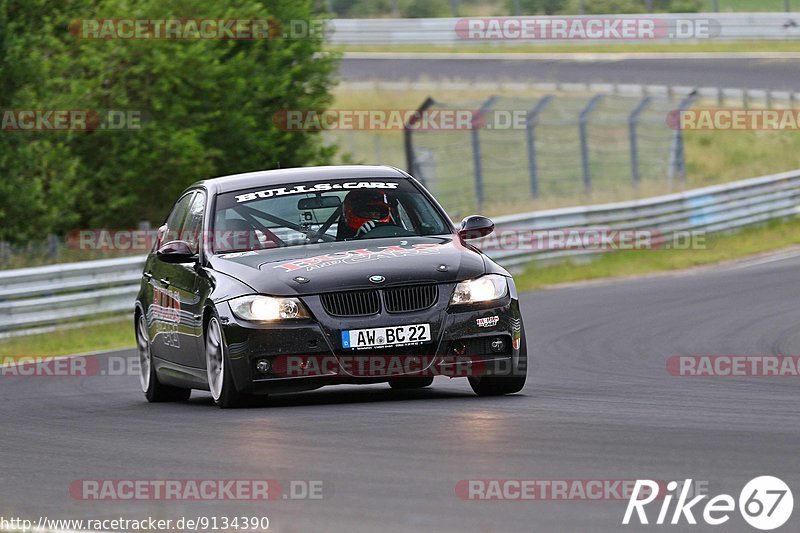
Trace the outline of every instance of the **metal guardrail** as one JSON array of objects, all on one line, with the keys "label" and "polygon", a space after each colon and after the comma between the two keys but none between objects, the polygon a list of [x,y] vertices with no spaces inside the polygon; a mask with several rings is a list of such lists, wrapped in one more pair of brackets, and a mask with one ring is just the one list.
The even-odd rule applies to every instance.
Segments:
[{"label": "metal guardrail", "polygon": [[[332,19],[329,23],[329,42],[334,45],[441,44],[447,45],[485,43],[490,41],[463,39],[456,30],[458,23],[464,24],[467,18],[396,19]],[[800,38],[800,13],[694,13],[686,14],[595,15],[594,18],[634,18],[652,20],[657,24],[671,27],[678,23],[685,24],[689,21],[703,23],[710,20],[718,35],[705,39],[694,40],[780,40]],[[533,41],[522,39],[498,39],[490,42],[506,45],[534,42],[564,43],[609,42],[605,40],[582,39],[576,40],[560,40],[546,39]],[[671,32],[660,32],[655,37],[638,39],[639,42],[672,42],[688,40],[669,36]],[[575,16],[557,17],[534,17],[538,19],[568,19],[580,18]],[[637,39],[625,39],[627,43]]]},{"label": "metal guardrail", "polygon": [[[701,188],[684,192],[639,200],[608,204],[550,210],[494,218],[497,231],[518,233],[573,228],[599,228],[633,230],[657,230],[662,241],[670,241],[677,232],[702,231],[709,233],[732,230],[778,218],[790,217],[800,213],[800,170]],[[488,255],[506,267],[512,267],[533,261],[599,253],[595,250],[575,249],[548,249],[530,250],[515,246],[505,250],[501,242],[485,248]],[[484,240],[491,243],[491,236]]]},{"label": "metal guardrail", "polygon": [[23,331],[64,321],[132,310],[135,297],[137,293],[144,263],[144,257],[126,257],[117,259],[82,262],[0,271],[0,332]]},{"label": "metal guardrail", "polygon": [[[680,231],[700,230],[715,232],[730,230],[773,219],[793,216],[800,213],[800,170],[645,199],[609,204],[566,208],[497,217],[495,221],[497,234],[572,228],[644,229],[657,230],[665,241]],[[127,257],[118,259],[74,263],[5,271],[0,271],[0,335],[7,336],[73,319],[88,318],[103,314],[132,311],[134,299],[139,287],[144,257]],[[529,249],[513,246],[506,250],[501,247],[487,248],[487,254],[506,267],[514,267],[531,261],[597,253],[594,249]]]}]

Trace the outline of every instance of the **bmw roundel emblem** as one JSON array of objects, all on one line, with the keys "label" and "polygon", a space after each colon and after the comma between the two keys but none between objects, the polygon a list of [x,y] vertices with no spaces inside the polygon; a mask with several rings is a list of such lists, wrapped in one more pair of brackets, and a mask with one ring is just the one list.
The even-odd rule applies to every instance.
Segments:
[{"label": "bmw roundel emblem", "polygon": [[385,277],[384,277],[380,275],[374,275],[369,277],[369,281],[376,284],[381,283],[385,281]]}]

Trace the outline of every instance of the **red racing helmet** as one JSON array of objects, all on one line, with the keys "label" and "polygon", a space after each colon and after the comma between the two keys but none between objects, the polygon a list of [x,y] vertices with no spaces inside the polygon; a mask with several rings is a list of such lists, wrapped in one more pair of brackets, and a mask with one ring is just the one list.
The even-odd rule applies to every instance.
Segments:
[{"label": "red racing helmet", "polygon": [[343,202],[343,215],[346,225],[354,231],[358,231],[361,226],[369,221],[386,223],[391,221],[391,208],[387,195],[382,192],[374,190],[356,190],[348,193]]}]

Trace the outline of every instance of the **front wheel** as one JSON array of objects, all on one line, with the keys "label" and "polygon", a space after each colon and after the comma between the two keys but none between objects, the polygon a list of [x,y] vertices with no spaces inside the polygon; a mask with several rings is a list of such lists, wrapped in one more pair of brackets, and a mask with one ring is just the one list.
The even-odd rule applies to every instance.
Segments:
[{"label": "front wheel", "polygon": [[153,363],[149,338],[147,331],[144,313],[138,315],[136,322],[136,337],[138,354],[139,356],[140,384],[147,400],[152,403],[182,401],[188,400],[191,394],[191,389],[170,386],[161,384],[155,371],[155,366]]},{"label": "front wheel", "polygon": [[206,361],[209,389],[216,405],[221,408],[231,408],[245,405],[251,396],[239,393],[235,386],[227,358],[225,344],[221,327],[218,319],[215,315],[209,321],[206,332]]}]

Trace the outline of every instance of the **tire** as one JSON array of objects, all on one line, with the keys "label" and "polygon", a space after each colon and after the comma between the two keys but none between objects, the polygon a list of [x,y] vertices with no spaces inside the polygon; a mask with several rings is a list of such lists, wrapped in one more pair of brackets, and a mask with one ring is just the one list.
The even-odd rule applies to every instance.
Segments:
[{"label": "tire", "polygon": [[158,379],[152,359],[150,342],[143,313],[138,313],[136,320],[136,333],[137,347],[139,355],[140,369],[140,384],[147,400],[152,403],[184,401],[188,400],[191,394],[191,389],[177,387],[161,384]]},{"label": "tire", "polygon": [[522,390],[526,382],[527,366],[527,345],[524,327],[521,332],[521,342],[518,366],[513,375],[509,376],[495,376],[473,377],[468,378],[472,390],[479,396],[497,396],[516,393]]},{"label": "tire", "polygon": [[390,379],[389,382],[390,387],[395,390],[404,390],[424,388],[430,386],[433,382],[433,377],[403,377],[399,378]]},{"label": "tire", "polygon": [[256,398],[265,399],[261,397],[239,393],[233,381],[232,372],[229,371],[229,362],[221,326],[217,317],[213,315],[207,325],[205,335],[205,345],[207,376],[210,391],[215,404],[221,408],[233,408],[251,404]]}]

